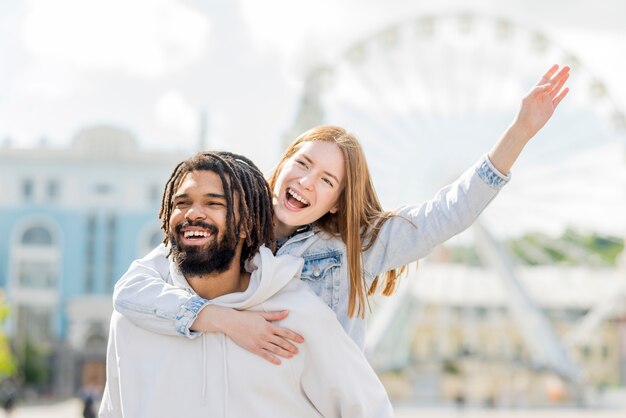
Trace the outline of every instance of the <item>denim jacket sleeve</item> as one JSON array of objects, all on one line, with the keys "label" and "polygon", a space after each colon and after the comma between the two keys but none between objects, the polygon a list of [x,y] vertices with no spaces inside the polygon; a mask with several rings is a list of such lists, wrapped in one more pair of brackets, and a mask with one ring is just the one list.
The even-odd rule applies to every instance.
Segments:
[{"label": "denim jacket sleeve", "polygon": [[143,258],[133,262],[128,270],[116,284],[113,296],[113,303],[116,310],[137,325],[150,331],[168,335],[179,335],[192,338],[202,334],[189,329],[201,309],[208,305],[208,301],[174,285],[169,280],[169,261],[167,257],[169,249],[162,244]]},{"label": "denim jacket sleeve", "polygon": [[496,196],[501,188],[510,180],[510,175],[503,175],[496,169],[485,155],[454,182],[438,191],[432,199],[418,206],[405,206],[396,211],[397,215],[387,221],[381,229],[376,240],[370,248],[363,253],[364,271],[367,282],[371,283],[374,277],[387,271],[407,264],[424,257],[438,245],[469,227],[486,207]]}]

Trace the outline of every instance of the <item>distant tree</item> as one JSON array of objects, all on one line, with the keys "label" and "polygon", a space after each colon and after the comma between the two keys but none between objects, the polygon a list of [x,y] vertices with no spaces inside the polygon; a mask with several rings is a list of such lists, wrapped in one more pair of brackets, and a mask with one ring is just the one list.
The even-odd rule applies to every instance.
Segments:
[{"label": "distant tree", "polygon": [[10,377],[15,374],[17,369],[16,364],[8,339],[3,331],[3,325],[9,311],[8,307],[4,302],[4,298],[0,292],[0,380]]},{"label": "distant tree", "polygon": [[20,371],[24,384],[29,387],[40,388],[48,383],[50,375],[50,366],[48,363],[49,357],[46,352],[29,338],[27,338],[24,343],[23,347],[19,350],[21,354],[20,359]]}]

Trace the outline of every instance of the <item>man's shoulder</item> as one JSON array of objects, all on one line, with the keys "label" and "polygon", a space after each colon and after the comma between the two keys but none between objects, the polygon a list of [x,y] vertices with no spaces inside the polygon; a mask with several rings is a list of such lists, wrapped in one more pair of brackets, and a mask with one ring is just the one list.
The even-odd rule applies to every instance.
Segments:
[{"label": "man's shoulder", "polygon": [[329,317],[335,318],[334,312],[314,293],[312,289],[298,278],[294,278],[278,292],[267,301],[278,309],[285,309],[291,312],[300,312],[309,315],[313,314],[318,317],[321,315],[329,315]]},{"label": "man's shoulder", "polygon": [[110,323],[111,329],[117,330],[125,328],[131,328],[137,326],[131,321],[118,311],[114,310],[111,316]]}]

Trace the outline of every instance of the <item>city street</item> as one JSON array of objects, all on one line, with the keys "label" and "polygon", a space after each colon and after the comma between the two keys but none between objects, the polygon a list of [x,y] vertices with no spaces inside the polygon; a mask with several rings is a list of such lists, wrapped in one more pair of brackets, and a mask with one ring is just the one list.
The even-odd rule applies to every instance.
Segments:
[{"label": "city street", "polygon": [[82,418],[82,405],[80,399],[72,399],[52,404],[40,405],[31,405],[25,406],[18,403],[17,407],[11,415],[6,415],[4,411],[0,409],[0,418],[10,417],[11,418]]},{"label": "city street", "polygon": [[[513,418],[518,417],[547,418],[621,418],[626,416],[626,411],[622,409],[571,409],[567,408],[535,409],[476,409],[470,408],[459,410],[452,408],[413,407],[397,406],[394,411],[397,418],[429,417],[450,418]],[[10,418],[82,418],[81,402],[77,399],[71,399],[54,404],[31,406],[18,406]],[[0,410],[0,418],[6,418],[4,412]]]},{"label": "city street", "polygon": [[396,418],[432,417],[445,418],[520,418],[524,417],[539,418],[590,418],[594,417],[611,418],[621,418],[626,416],[626,411],[622,410],[580,409],[513,409],[470,409],[458,410],[451,408],[398,408],[394,409]]}]

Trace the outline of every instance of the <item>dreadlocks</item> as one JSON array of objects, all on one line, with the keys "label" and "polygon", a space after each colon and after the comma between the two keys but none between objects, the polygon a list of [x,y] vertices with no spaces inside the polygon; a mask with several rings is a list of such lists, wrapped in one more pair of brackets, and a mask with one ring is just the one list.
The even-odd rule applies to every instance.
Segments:
[{"label": "dreadlocks", "polygon": [[[177,165],[165,186],[159,214],[162,229],[165,233],[163,243],[168,244],[169,221],[172,209],[172,200],[187,174],[196,171],[206,170],[219,174],[226,198],[226,223],[234,233],[224,237],[230,244],[235,244],[242,231],[245,235],[245,241],[242,249],[241,266],[258,251],[259,247],[264,244],[274,252],[275,242],[273,226],[273,216],[272,195],[269,187],[263,175],[253,162],[245,157],[228,152],[201,152]],[[239,222],[235,223],[234,204],[235,196],[239,196]]]}]

